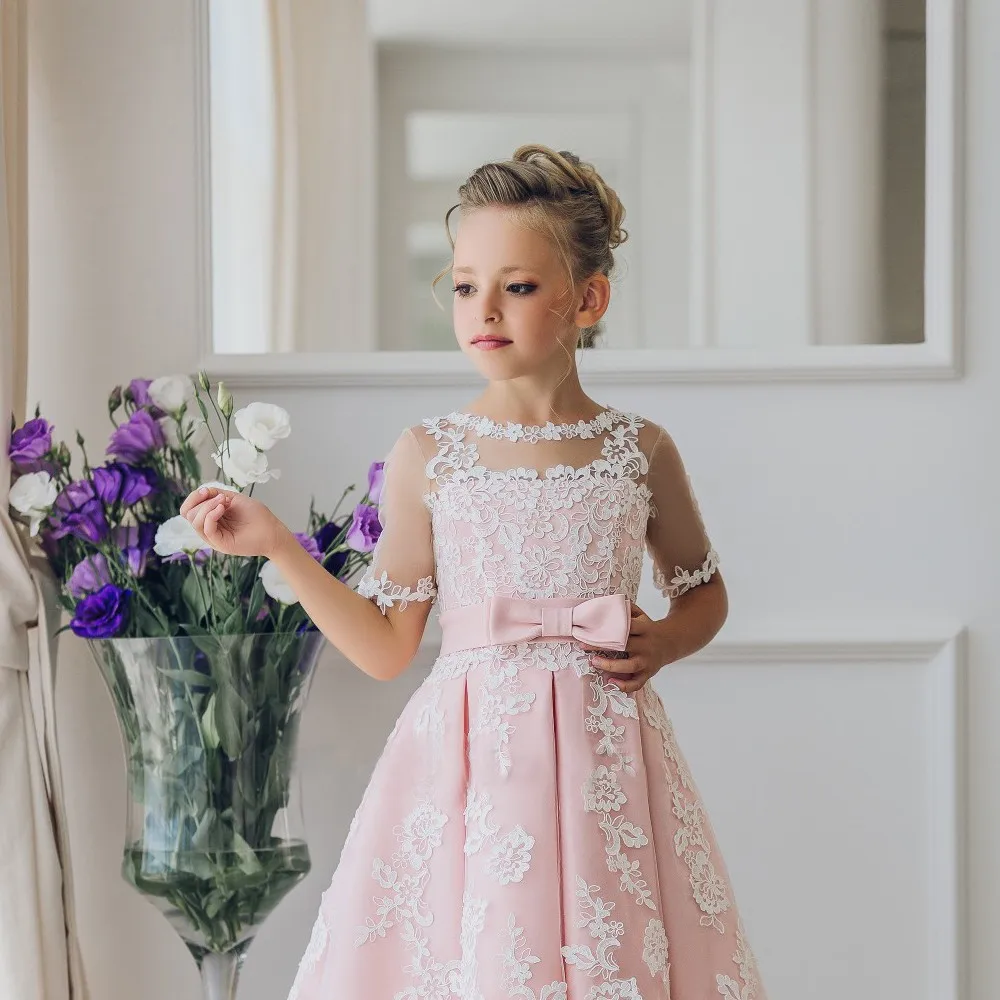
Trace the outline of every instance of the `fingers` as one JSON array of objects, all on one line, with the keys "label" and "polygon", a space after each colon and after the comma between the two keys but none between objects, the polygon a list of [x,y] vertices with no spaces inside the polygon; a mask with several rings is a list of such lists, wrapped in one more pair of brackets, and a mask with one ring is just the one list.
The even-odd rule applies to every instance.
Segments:
[{"label": "fingers", "polygon": [[214,546],[218,547],[223,541],[223,533],[219,522],[229,509],[229,503],[224,500],[220,501],[206,513],[204,521],[204,536]]},{"label": "fingers", "polygon": [[192,525],[199,534],[208,541],[210,540],[206,530],[207,519],[212,513],[216,515],[215,521],[217,525],[218,517],[222,516],[228,508],[229,504],[228,498],[224,496],[217,496],[202,503],[192,510],[188,517]]},{"label": "fingers", "polygon": [[213,499],[218,496],[230,496],[233,494],[214,487],[202,486],[189,494],[181,505],[180,514],[186,516],[188,512],[198,505],[208,500]]},{"label": "fingers", "polygon": [[604,682],[612,684],[620,690],[627,692],[632,692],[643,686],[655,672],[646,666],[626,675],[620,674],[613,674],[599,669],[598,673]]}]

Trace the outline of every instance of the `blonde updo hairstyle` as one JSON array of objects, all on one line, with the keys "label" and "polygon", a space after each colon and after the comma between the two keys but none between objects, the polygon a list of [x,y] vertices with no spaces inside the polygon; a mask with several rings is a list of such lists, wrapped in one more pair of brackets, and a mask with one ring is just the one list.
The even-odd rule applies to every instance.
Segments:
[{"label": "blonde updo hairstyle", "polygon": [[[569,151],[556,151],[544,145],[531,144],[518,147],[510,160],[487,163],[477,168],[458,189],[459,202],[449,209],[445,217],[445,226],[452,251],[455,246],[449,223],[451,214],[457,209],[467,212],[490,206],[507,206],[519,223],[550,238],[562,260],[572,286],[597,272],[612,278],[615,272],[614,250],[629,237],[622,225],[625,210],[616,192],[606,183],[593,166]],[[590,348],[604,331],[602,320],[592,326],[581,330],[577,347]],[[432,289],[450,269],[450,264],[433,279]]]}]

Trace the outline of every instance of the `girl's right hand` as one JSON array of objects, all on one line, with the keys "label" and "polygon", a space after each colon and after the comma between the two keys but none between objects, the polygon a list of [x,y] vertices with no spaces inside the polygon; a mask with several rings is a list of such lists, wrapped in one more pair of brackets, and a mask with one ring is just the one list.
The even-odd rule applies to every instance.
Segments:
[{"label": "girl's right hand", "polygon": [[221,490],[215,487],[199,487],[187,497],[181,507],[180,514],[186,518],[213,549],[228,555],[270,557],[288,529],[265,505],[241,493]]}]

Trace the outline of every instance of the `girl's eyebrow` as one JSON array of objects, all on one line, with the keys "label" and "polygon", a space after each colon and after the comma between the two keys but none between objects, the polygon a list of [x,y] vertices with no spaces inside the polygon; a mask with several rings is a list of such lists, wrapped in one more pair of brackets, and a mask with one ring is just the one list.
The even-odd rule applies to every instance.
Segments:
[{"label": "girl's eyebrow", "polygon": [[[529,271],[534,269],[527,266],[521,265],[508,265],[498,269],[498,274],[507,274],[516,271]],[[466,266],[452,268],[453,273],[458,273],[460,272],[474,274],[476,269]]]}]

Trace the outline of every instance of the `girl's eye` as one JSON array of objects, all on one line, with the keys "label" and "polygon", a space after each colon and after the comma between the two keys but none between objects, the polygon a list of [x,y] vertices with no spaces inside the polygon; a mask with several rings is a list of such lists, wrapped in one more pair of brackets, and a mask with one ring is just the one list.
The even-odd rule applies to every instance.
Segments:
[{"label": "girl's eye", "polygon": [[[507,290],[516,295],[521,296],[527,295],[534,291],[537,286],[531,283],[513,283],[507,287]],[[471,294],[472,286],[467,283],[461,283],[453,286],[453,292],[461,297],[466,297]]]}]

